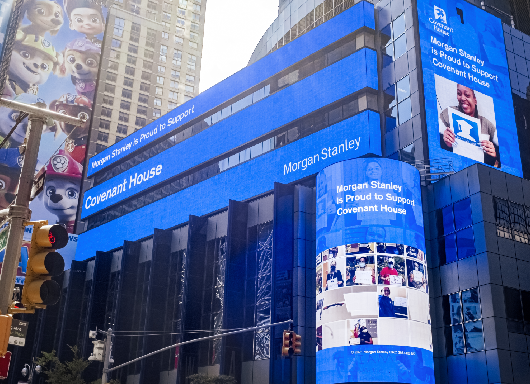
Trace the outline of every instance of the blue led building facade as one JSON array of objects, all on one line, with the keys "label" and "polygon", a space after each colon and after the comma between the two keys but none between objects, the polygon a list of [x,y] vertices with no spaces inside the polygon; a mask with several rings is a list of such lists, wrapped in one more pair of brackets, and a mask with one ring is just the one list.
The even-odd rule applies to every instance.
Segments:
[{"label": "blue led building facade", "polygon": [[[86,178],[91,187],[83,191],[77,225],[79,236],[76,259],[61,278],[63,293],[60,303],[34,317],[33,341],[18,354],[29,357],[54,349],[62,359],[70,356],[68,345],[77,345],[86,358],[93,351],[88,330],[113,328],[118,334],[112,343],[115,366],[168,345],[230,330],[293,320],[293,330],[303,337],[302,355],[285,358],[280,357],[283,326],[185,345],[153,356],[113,372],[113,378],[125,383],[186,383],[190,374],[230,375],[240,384],[343,383],[363,382],[460,384],[525,383],[530,375],[530,210],[529,103],[530,37],[506,24],[509,20],[467,2],[451,0],[382,0],[377,3],[349,0],[281,1],[280,15],[260,41],[247,67],[88,160]],[[103,366],[94,362],[86,375],[95,381]],[[138,337],[118,336],[122,334],[150,334]]]}]

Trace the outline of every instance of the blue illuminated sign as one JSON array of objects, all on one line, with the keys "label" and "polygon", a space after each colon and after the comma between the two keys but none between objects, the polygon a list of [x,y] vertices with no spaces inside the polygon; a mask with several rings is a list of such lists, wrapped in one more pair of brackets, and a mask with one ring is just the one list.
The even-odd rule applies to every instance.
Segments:
[{"label": "blue illuminated sign", "polygon": [[418,5],[426,114],[430,158],[450,158],[457,171],[478,161],[518,176],[522,176],[522,169],[519,149],[517,135],[503,33],[502,23],[498,18],[469,3],[450,0],[419,0]]},{"label": "blue illuminated sign", "polygon": [[[122,246],[124,240],[136,240],[152,234],[153,228],[168,228],[188,221],[190,215],[200,216],[227,206],[229,199],[242,201],[270,190],[274,189],[274,182],[288,183],[316,173],[325,167],[335,162],[363,155],[367,153],[381,154],[380,118],[377,113],[366,111],[295,142],[248,161],[197,184],[84,233],[79,236],[79,244],[76,259],[83,260],[94,255],[96,251],[106,251]],[[352,141],[356,143],[354,148],[348,146]],[[313,158],[311,164],[303,159]]]},{"label": "blue illuminated sign", "polygon": [[[377,88],[376,53],[368,49],[363,49],[340,61],[232,116],[134,167],[127,171],[85,192],[83,198],[82,219],[191,168],[246,143],[305,115],[366,87]],[[268,119],[256,119],[256,116],[268,116]],[[290,165],[291,171],[296,165]],[[349,147],[357,145],[353,142]]]},{"label": "blue illuminated sign", "polygon": [[272,53],[250,66],[243,69],[184,104],[171,111],[167,114],[89,159],[88,163],[87,176],[90,176],[118,161],[157,139],[168,134],[184,124],[201,115],[254,86],[306,57],[364,26],[375,28],[373,15],[374,9],[372,4],[363,1],[309,32],[301,36],[287,45]]},{"label": "blue illuminated sign", "polygon": [[316,384],[355,382],[435,383],[429,307],[428,284],[419,171],[408,164],[389,159],[369,157],[342,161],[328,166],[317,174],[316,209],[317,253],[316,260]]}]

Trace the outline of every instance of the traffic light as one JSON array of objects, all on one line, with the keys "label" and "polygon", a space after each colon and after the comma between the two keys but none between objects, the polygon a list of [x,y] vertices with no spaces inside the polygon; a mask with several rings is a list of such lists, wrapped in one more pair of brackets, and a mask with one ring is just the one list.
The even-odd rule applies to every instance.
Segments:
[{"label": "traffic light", "polygon": [[27,308],[46,308],[46,305],[53,305],[59,301],[61,290],[57,282],[51,280],[51,277],[59,275],[64,272],[64,261],[62,256],[54,250],[66,247],[68,240],[68,234],[65,228],[59,225],[48,225],[47,221],[30,222],[29,224],[33,224],[33,231],[30,250],[28,256],[28,262],[26,275],[21,302]]},{"label": "traffic light", "polygon": [[4,357],[7,352],[8,344],[9,339],[11,331],[12,317],[11,315],[0,315],[0,357]]},{"label": "traffic light", "polygon": [[294,354],[301,354],[302,337],[294,332],[285,330],[283,334],[282,348],[281,355],[285,357],[290,357]]}]

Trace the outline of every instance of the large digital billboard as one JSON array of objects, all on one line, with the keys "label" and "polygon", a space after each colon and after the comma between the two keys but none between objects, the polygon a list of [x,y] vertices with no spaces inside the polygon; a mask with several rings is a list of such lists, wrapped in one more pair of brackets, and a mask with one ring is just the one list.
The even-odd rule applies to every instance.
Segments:
[{"label": "large digital billboard", "polygon": [[413,166],[394,160],[370,157],[343,161],[327,167],[317,174],[316,224],[317,236],[316,279],[316,380],[318,384],[356,382],[435,383],[429,308],[428,285],[419,172]]},{"label": "large digital billboard", "polygon": [[427,127],[428,131],[429,153],[431,158],[450,158],[456,170],[462,169],[476,162],[480,162],[518,176],[523,176],[516,128],[502,25],[500,19],[464,1],[446,0],[418,0],[418,9]]},{"label": "large digital billboard", "polygon": [[[44,190],[30,204],[32,219],[43,220],[64,225],[71,235],[69,247],[62,252],[67,269],[75,256],[75,248],[77,237],[73,232],[80,195],[80,188],[97,77],[99,71],[102,39],[105,28],[106,9],[99,0],[26,0],[23,5],[8,72],[6,84],[2,92],[2,97],[28,104],[32,104],[38,101],[45,103],[48,109],[72,116],[88,119],[86,123],[78,127],[59,122],[44,129],[39,150],[36,172],[45,172]],[[0,137],[5,137],[14,125],[19,124],[5,147],[0,150],[0,209],[7,208],[14,200],[23,159],[18,148],[24,141],[29,119],[19,119],[19,111],[0,107]],[[32,228],[28,228],[24,239],[30,240]]]}]

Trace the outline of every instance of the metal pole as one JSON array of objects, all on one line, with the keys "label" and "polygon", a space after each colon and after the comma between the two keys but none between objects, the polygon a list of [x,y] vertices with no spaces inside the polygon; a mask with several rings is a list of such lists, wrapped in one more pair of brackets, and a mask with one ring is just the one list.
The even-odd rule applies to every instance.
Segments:
[{"label": "metal pole", "polygon": [[102,384],[107,384],[107,372],[109,371],[108,367],[109,367],[111,355],[112,335],[112,330],[110,327],[107,332],[106,341],[105,340],[104,360],[104,364],[102,378]]},{"label": "metal pole", "polygon": [[[2,269],[0,276],[0,313],[7,314],[12,301],[13,292],[15,285],[17,267],[19,263],[20,253],[25,227],[25,222],[29,220],[31,216],[29,205],[35,170],[42,132],[45,121],[44,117],[31,114],[29,117],[29,123],[27,136],[27,142],[24,155],[24,161],[21,171],[19,185],[14,204],[9,207],[10,226],[9,231]],[[39,108],[45,108],[44,104],[40,103]]]}]

